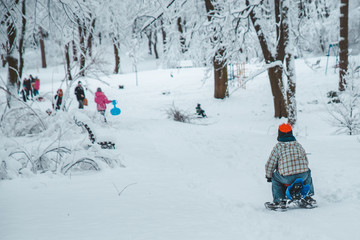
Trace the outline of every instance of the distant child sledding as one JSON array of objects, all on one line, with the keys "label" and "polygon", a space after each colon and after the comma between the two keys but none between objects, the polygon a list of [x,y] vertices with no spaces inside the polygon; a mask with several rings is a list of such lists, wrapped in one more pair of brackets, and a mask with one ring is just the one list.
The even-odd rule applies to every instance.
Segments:
[{"label": "distant child sledding", "polygon": [[207,117],[204,110],[201,108],[201,104],[197,104],[196,111],[197,115],[204,117]]}]

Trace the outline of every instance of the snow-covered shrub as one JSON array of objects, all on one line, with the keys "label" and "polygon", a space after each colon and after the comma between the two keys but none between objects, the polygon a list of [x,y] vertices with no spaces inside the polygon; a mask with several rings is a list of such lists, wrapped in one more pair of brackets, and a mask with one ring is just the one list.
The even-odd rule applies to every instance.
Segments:
[{"label": "snow-covered shrub", "polygon": [[21,174],[22,169],[29,169],[32,173],[45,172],[49,171],[56,172],[58,167],[62,162],[65,154],[70,154],[71,150],[65,147],[53,147],[52,148],[52,144],[44,149],[37,149],[38,151],[31,152],[24,148],[14,151],[9,154],[9,157],[12,158],[23,165],[19,170],[19,174]]},{"label": "snow-covered shrub", "polygon": [[37,134],[45,130],[46,126],[42,119],[46,117],[46,114],[42,112],[32,108],[28,107],[19,107],[17,108],[12,108],[2,116],[1,125],[1,129],[4,134],[9,137],[15,137],[24,136],[28,134]]},{"label": "snow-covered shrub", "polygon": [[360,134],[360,78],[355,76],[354,71],[349,71],[346,77],[346,87],[345,91],[339,93],[338,96],[339,102],[330,102],[328,109],[328,111],[331,117],[331,121],[332,125],[338,128],[337,132],[352,135]]},{"label": "snow-covered shrub", "polygon": [[[33,132],[33,135],[17,136],[14,131],[11,135],[11,139],[0,132],[0,143],[3,147],[0,151],[0,180],[5,179],[11,179],[19,176],[26,177],[34,174],[45,173],[67,174],[71,172],[90,171],[97,171],[107,168],[112,168],[117,166],[124,167],[120,161],[119,155],[119,150],[113,149],[102,149],[101,145],[91,142],[88,137],[88,132],[76,125],[73,119],[73,113],[63,112],[57,112],[56,115],[46,116],[42,121],[48,126],[40,132]],[[92,125],[96,130],[96,126],[88,116],[83,115],[82,120]],[[27,123],[23,123],[24,127]]]},{"label": "snow-covered shrub", "polygon": [[173,105],[166,111],[169,119],[174,119],[172,120],[182,122],[189,123],[191,118],[189,114],[184,111],[183,111],[179,109],[174,105]]}]

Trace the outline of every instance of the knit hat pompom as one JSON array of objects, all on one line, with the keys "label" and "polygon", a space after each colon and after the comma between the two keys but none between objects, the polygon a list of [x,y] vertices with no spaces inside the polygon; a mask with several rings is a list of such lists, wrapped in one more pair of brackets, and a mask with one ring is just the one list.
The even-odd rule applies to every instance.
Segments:
[{"label": "knit hat pompom", "polygon": [[279,126],[279,131],[283,133],[287,133],[292,131],[292,128],[290,124],[286,123],[286,124],[284,123]]},{"label": "knit hat pompom", "polygon": [[290,124],[286,124],[284,123],[279,126],[278,132],[278,136],[277,140],[283,142],[296,141],[295,137],[293,135],[292,128]]}]

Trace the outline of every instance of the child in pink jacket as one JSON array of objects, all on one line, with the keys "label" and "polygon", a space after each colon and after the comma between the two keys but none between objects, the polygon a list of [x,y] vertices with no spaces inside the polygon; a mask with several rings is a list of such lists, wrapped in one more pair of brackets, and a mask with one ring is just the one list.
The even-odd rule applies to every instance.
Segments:
[{"label": "child in pink jacket", "polygon": [[106,104],[108,104],[112,102],[113,101],[109,100],[108,99],[102,91],[101,88],[97,88],[97,92],[95,94],[95,103],[97,103],[97,109],[100,114],[104,116],[105,122],[107,122],[106,117],[105,119]]}]

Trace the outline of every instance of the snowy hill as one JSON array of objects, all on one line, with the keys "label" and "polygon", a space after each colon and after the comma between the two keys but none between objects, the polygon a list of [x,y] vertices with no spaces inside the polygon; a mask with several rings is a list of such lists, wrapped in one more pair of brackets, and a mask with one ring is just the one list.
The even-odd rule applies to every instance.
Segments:
[{"label": "snowy hill", "polygon": [[[319,69],[312,70],[300,59],[296,61],[297,83],[298,121],[294,131],[295,136],[307,151],[314,181],[315,195],[319,207],[314,209],[295,209],[284,212],[269,211],[264,208],[264,202],[271,201],[271,184],[266,182],[264,165],[276,141],[277,127],[284,119],[274,119],[271,91],[266,72],[247,83],[246,88],[237,90],[226,100],[213,99],[213,84],[211,75],[204,81],[205,69],[195,68],[145,71],[139,72],[139,85],[136,87],[135,74],[114,75],[104,78],[109,85],[93,79],[83,79],[89,104],[84,110],[79,110],[74,99],[70,106],[69,113],[58,112],[55,116],[44,116],[44,120],[55,133],[60,128],[68,130],[65,137],[68,144],[76,144],[80,153],[104,152],[109,158],[117,159],[120,164],[113,168],[105,167],[99,172],[72,172],[65,175],[48,173],[34,175],[16,176],[11,180],[0,181],[0,240],[37,239],[41,240],[74,239],[178,240],[291,239],[357,239],[360,213],[360,141],[358,136],[335,135],[326,109],[327,105],[326,92],[337,89],[338,74],[330,71],[324,76],[326,59],[323,58]],[[32,102],[32,106],[44,111],[51,106],[51,99],[58,85],[54,79],[61,79],[61,70],[57,73],[52,69],[45,71],[39,70],[38,75],[42,80],[40,94],[49,93],[45,102]],[[92,93],[100,86],[110,100],[116,99],[122,112],[119,116],[111,116],[109,104],[106,115],[109,123],[104,123],[97,112]],[[7,138],[2,134],[0,142],[2,147],[1,158],[6,159],[15,141],[30,151],[36,151],[50,141],[50,133],[46,133],[43,144],[33,144],[34,135]],[[201,103],[209,119],[195,119],[190,123],[180,123],[167,118],[166,111],[173,106],[193,114],[197,103]],[[88,142],[87,134],[73,123],[73,116],[88,124],[100,141],[113,141],[116,145],[116,150],[84,149]],[[75,83],[69,91],[72,100]],[[6,77],[5,69],[1,69],[0,75]],[[118,85],[124,85],[124,89],[119,89]]]}]

